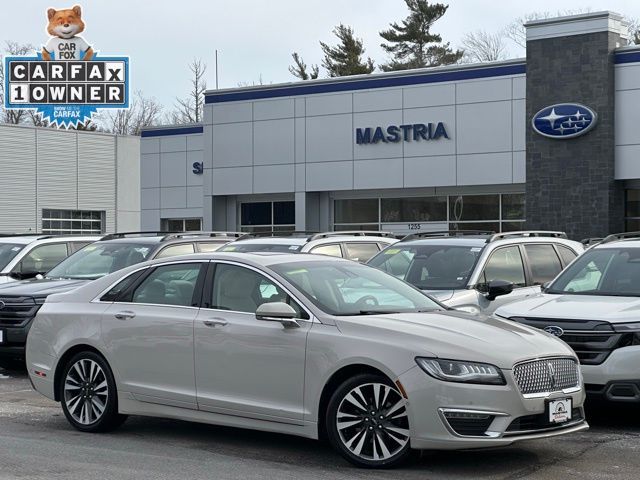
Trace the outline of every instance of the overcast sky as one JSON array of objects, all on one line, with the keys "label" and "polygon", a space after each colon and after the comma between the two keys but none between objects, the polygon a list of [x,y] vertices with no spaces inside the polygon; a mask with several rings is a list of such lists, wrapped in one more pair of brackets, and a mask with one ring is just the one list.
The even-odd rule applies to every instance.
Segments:
[{"label": "overcast sky", "polygon": [[[318,40],[333,43],[332,28],[341,22],[354,27],[357,36],[363,38],[367,53],[379,64],[387,60],[380,47],[379,31],[386,28],[390,22],[402,20],[407,14],[404,0],[182,0],[176,1],[92,0],[78,3],[82,6],[86,29],[82,35],[99,53],[129,55],[131,59],[132,90],[140,89],[148,96],[153,96],[170,109],[176,95],[183,96],[189,89],[187,65],[192,58],[198,57],[208,64],[208,88],[215,88],[214,50],[219,50],[219,88],[237,87],[240,82],[252,84],[262,78],[263,83],[277,83],[295,80],[286,69],[291,62],[291,51],[298,51],[307,63],[320,63],[321,53]],[[431,29],[457,47],[465,33],[480,29],[495,33],[517,18],[532,11],[557,11],[560,4],[562,9],[612,10],[633,18],[640,18],[640,0],[579,1],[575,0],[498,1],[494,0],[451,0],[446,15]],[[50,6],[69,9],[74,3],[53,4],[46,0],[3,0],[1,39],[41,45],[46,44],[46,9]],[[519,57],[525,54],[509,41],[510,57]]]}]

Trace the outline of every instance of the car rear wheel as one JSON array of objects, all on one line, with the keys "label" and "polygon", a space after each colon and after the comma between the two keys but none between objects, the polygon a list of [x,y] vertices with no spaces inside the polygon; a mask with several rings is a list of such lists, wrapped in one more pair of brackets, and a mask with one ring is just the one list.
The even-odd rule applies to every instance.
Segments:
[{"label": "car rear wheel", "polygon": [[73,427],[84,432],[103,432],[113,430],[122,424],[127,417],[118,413],[117,408],[117,396],[114,377],[106,361],[99,355],[93,352],[81,352],[71,358],[64,368],[60,389],[60,398],[64,414]]},{"label": "car rear wheel", "polygon": [[387,378],[372,374],[362,374],[349,379],[338,387],[329,401],[326,418],[326,429],[330,444],[349,461],[357,466],[371,468],[384,468],[393,466],[405,460],[410,453],[409,421],[405,398]]}]

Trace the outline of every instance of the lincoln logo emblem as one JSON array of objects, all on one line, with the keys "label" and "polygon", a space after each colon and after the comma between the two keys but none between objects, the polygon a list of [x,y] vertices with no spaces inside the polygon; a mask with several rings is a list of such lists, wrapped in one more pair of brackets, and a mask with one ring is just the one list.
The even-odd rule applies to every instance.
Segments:
[{"label": "lincoln logo emblem", "polygon": [[556,381],[555,370],[552,364],[550,363],[547,364],[547,365],[550,378],[550,383],[552,388],[555,388],[557,382]]}]

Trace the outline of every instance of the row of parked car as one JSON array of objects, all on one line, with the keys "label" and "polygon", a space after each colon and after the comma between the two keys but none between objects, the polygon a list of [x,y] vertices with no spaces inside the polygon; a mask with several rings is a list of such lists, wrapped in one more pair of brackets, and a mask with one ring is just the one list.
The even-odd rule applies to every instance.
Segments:
[{"label": "row of parked car", "polygon": [[[640,271],[640,233],[610,236],[587,249],[561,232],[515,232],[447,231],[415,234],[400,239],[383,232],[297,233],[279,236],[225,232],[141,232],[110,235],[81,248],[82,238],[0,237],[0,252],[13,242],[4,272],[11,281],[0,287],[0,354],[18,356],[26,354],[30,379],[38,391],[60,402],[69,422],[81,431],[105,431],[116,427],[130,414],[156,415],[325,438],[350,461],[360,466],[381,467],[401,462],[412,448],[468,448],[506,445],[515,441],[569,433],[587,428],[583,408],[585,390],[618,401],[640,401],[640,324],[634,320],[640,285],[634,278]],[[25,261],[35,249],[55,242],[65,244],[68,257],[46,272],[43,255],[35,255],[35,268]]]}]

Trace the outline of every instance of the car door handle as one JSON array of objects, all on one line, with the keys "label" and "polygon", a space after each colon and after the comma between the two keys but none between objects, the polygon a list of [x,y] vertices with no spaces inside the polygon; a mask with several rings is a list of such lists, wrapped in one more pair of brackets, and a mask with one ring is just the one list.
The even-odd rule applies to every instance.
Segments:
[{"label": "car door handle", "polygon": [[203,321],[203,324],[208,327],[222,326],[226,326],[228,323],[228,321],[224,319],[217,317],[212,317],[214,318],[207,319]]},{"label": "car door handle", "polygon": [[134,312],[130,311],[123,311],[119,312],[114,315],[116,319],[122,320],[126,320],[134,318],[136,315]]}]

